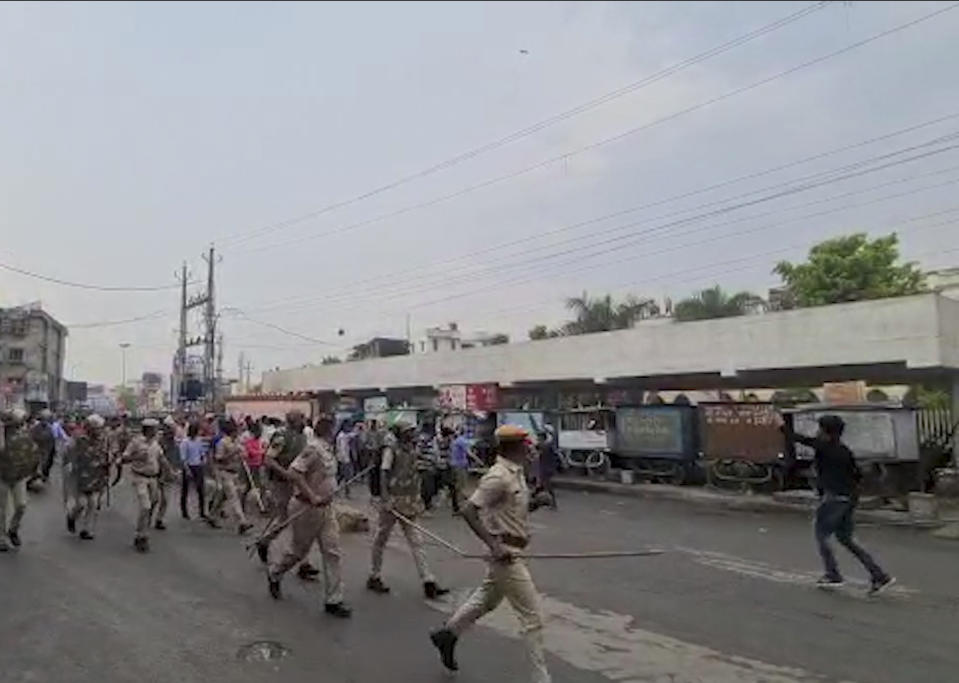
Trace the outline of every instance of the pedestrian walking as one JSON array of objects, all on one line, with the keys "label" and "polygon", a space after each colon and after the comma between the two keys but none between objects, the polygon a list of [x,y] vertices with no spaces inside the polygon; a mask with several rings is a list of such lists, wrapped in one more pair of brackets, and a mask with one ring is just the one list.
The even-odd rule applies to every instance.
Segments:
[{"label": "pedestrian walking", "polygon": [[[238,525],[238,533],[242,535],[248,532],[253,526],[247,519],[241,503],[239,491],[239,478],[242,471],[245,454],[245,450],[237,441],[237,426],[232,420],[228,419],[221,424],[222,435],[217,445],[212,458],[215,465],[216,476],[222,502],[235,519]],[[215,517],[211,516],[207,520],[211,526],[216,526]]]},{"label": "pedestrian walking", "polygon": [[126,448],[121,458],[121,464],[129,464],[131,481],[136,497],[138,509],[134,542],[134,548],[143,554],[149,550],[149,533],[150,523],[154,512],[159,503],[158,479],[161,474],[162,449],[157,440],[158,421],[149,417],[141,422],[141,435],[132,438]]},{"label": "pedestrian walking", "polygon": [[371,556],[371,572],[367,582],[367,589],[380,594],[388,593],[390,589],[382,580],[383,553],[395,525],[399,524],[408,544],[423,586],[424,595],[429,599],[435,599],[449,592],[440,587],[429,568],[422,538],[418,529],[393,514],[394,510],[413,522],[423,511],[420,489],[421,485],[413,439],[415,427],[410,422],[398,421],[393,425],[394,437],[383,450],[381,465],[379,469],[381,498],[378,502],[379,513]]},{"label": "pedestrian walking", "polygon": [[181,470],[180,508],[182,518],[186,520],[190,519],[188,508],[189,489],[191,482],[197,494],[199,517],[205,519],[207,515],[205,499],[205,475],[206,445],[199,436],[199,424],[191,423],[187,429],[186,437],[179,445]]},{"label": "pedestrian walking", "polygon": [[338,523],[333,504],[333,495],[336,488],[337,461],[332,449],[331,439],[334,422],[332,418],[320,418],[316,424],[314,435],[285,471],[285,478],[292,483],[295,491],[286,514],[297,517],[291,524],[292,538],[289,548],[278,562],[270,566],[268,573],[269,592],[275,600],[281,597],[281,580],[284,574],[304,559],[315,541],[319,544],[323,565],[325,600],[324,608],[327,614],[342,618],[349,618],[353,612],[344,602],[344,592],[341,571],[341,555]]},{"label": "pedestrian walking", "polygon": [[552,481],[559,468],[559,455],[552,426],[547,425],[538,433],[537,450],[537,484],[536,493],[542,492],[549,496],[551,509],[555,510],[558,508],[556,495]]},{"label": "pedestrian walking", "polygon": [[[11,545],[16,548],[21,546],[19,531],[28,503],[27,482],[36,472],[41,463],[41,452],[27,425],[27,416],[23,410],[16,409],[1,416],[0,441],[0,552],[9,551]],[[12,515],[8,520],[8,514],[12,507]]]},{"label": "pedestrian walking", "polygon": [[538,594],[525,561],[518,555],[529,543],[529,512],[540,504],[538,500],[532,504],[524,474],[524,464],[527,458],[526,431],[518,426],[504,425],[495,431],[500,453],[493,465],[480,481],[476,490],[463,507],[463,516],[473,531],[486,545],[490,552],[485,580],[441,628],[431,633],[431,640],[439,652],[444,666],[451,671],[459,669],[454,652],[460,635],[479,618],[495,609],[505,597],[519,619],[533,673],[532,683],[549,683],[551,679],[546,666],[542,632],[543,624]]},{"label": "pedestrian walking", "polygon": [[780,425],[788,440],[811,448],[815,450],[814,465],[819,502],[816,512],[814,529],[817,546],[826,572],[818,582],[819,586],[829,588],[842,586],[844,581],[828,539],[833,536],[863,564],[870,576],[870,595],[877,594],[894,583],[895,579],[881,568],[869,553],[854,540],[854,516],[862,474],[851,451],[842,440],[845,424],[841,417],[834,415],[823,415],[818,422],[819,427],[817,435],[813,437],[797,434],[784,424]]},{"label": "pedestrian walking", "polygon": [[245,510],[248,496],[254,489],[263,490],[263,466],[265,451],[262,439],[262,429],[260,423],[252,423],[249,429],[249,437],[244,443],[245,457],[247,465],[248,476],[243,476],[245,485],[242,498],[242,504]]},{"label": "pedestrian walking", "polygon": [[49,475],[55,460],[57,439],[52,426],[52,414],[50,410],[45,409],[40,412],[31,429],[31,434],[39,450],[41,460],[36,474],[35,481],[45,484],[49,480]]},{"label": "pedestrian walking", "polygon": [[104,429],[106,420],[96,414],[92,414],[85,419],[83,433],[77,435],[64,455],[65,471],[69,470],[72,480],[71,495],[67,503],[67,530],[75,534],[79,520],[79,538],[83,540],[93,540],[102,496],[109,485],[110,461],[110,446]]},{"label": "pedestrian walking", "polygon": [[455,432],[455,437],[450,447],[450,456],[449,460],[451,481],[450,497],[453,514],[459,516],[461,500],[464,495],[468,481],[470,463],[469,461],[471,446],[464,427],[458,426]]},{"label": "pedestrian walking", "polygon": [[[341,427],[336,437],[335,442],[336,458],[338,465],[336,478],[338,483],[347,482],[353,475],[353,445],[354,441],[351,427],[348,423],[344,423]],[[350,498],[350,488],[348,484],[342,489],[345,497]]]}]

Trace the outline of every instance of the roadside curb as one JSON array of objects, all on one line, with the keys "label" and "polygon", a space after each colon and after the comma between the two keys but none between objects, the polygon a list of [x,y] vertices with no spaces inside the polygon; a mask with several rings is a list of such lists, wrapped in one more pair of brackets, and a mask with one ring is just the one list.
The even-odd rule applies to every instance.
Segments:
[{"label": "roadside curb", "polygon": [[[554,477],[553,482],[554,488],[652,500],[671,500],[707,508],[747,512],[766,512],[810,515],[814,507],[813,502],[786,502],[761,494],[745,495],[728,493],[696,487],[683,487],[660,484],[627,484],[570,477]],[[856,512],[857,520],[883,526],[929,530],[937,529],[943,526],[943,521],[916,521],[906,513],[883,510],[860,510]]]}]

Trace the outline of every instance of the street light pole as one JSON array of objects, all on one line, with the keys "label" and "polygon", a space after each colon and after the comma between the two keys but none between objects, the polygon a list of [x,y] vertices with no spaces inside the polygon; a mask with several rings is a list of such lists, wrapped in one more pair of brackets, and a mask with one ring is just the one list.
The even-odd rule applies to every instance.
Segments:
[{"label": "street light pole", "polygon": [[124,390],[126,387],[126,350],[132,344],[124,342],[119,344],[120,349],[121,347],[122,363],[122,383],[121,385]]}]

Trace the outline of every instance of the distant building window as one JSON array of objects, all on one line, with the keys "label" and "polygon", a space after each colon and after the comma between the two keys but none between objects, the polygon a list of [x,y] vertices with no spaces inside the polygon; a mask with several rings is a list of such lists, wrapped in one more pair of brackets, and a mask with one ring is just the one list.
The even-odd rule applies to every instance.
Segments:
[{"label": "distant building window", "polygon": [[434,352],[438,351],[438,340],[435,338],[433,338],[432,341],[433,350]]},{"label": "distant building window", "polygon": [[24,350],[21,348],[10,348],[8,351],[8,362],[13,363],[22,363],[24,359]]},{"label": "distant building window", "polygon": [[11,335],[13,336],[22,337],[26,335],[27,328],[25,319],[15,319],[11,321]]}]

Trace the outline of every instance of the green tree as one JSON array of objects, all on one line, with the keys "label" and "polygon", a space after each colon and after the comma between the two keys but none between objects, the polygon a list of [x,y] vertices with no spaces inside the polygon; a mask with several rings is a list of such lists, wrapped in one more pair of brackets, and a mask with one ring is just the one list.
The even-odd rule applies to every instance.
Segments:
[{"label": "green tree", "polygon": [[341,363],[343,361],[339,357],[332,355],[326,355],[321,361],[321,365],[328,365]]},{"label": "green tree", "polygon": [[488,339],[487,344],[490,345],[497,345],[508,344],[510,339],[508,335],[503,333],[498,333],[493,335]]},{"label": "green tree", "polygon": [[914,263],[896,264],[899,258],[898,237],[894,234],[870,241],[863,232],[824,241],[811,248],[806,263],[795,264],[785,261],[779,262],[773,272],[781,277],[795,304],[804,307],[899,296],[917,293],[924,288],[924,276]]},{"label": "green tree", "polygon": [[675,305],[674,312],[675,319],[681,321],[690,321],[739,316],[747,313],[753,309],[764,304],[763,299],[757,295],[745,291],[730,295],[717,285],[711,288],[703,290],[688,298],[681,301]]},{"label": "green tree", "polygon": [[546,325],[539,324],[528,330],[528,336],[530,340],[542,340],[550,337],[550,332],[546,326]]},{"label": "green tree", "polygon": [[621,302],[616,303],[610,295],[598,298],[590,298],[585,291],[581,296],[567,299],[566,307],[575,314],[575,319],[566,323],[562,329],[563,334],[574,335],[630,328],[636,321],[659,314],[659,306],[651,299],[629,295]]}]

